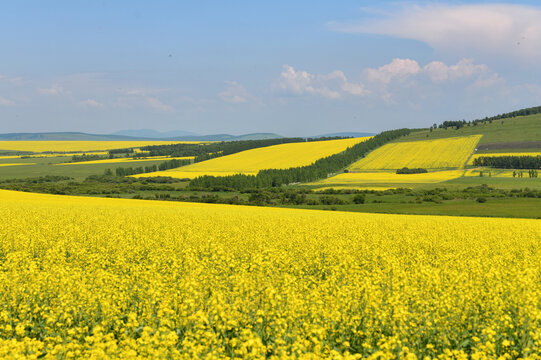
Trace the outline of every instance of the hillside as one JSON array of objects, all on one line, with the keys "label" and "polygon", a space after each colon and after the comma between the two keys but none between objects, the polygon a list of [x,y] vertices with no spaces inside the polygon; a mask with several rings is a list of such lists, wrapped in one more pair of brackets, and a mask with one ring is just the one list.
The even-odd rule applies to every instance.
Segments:
[{"label": "hillside", "polygon": [[478,145],[494,144],[513,143],[520,148],[519,143],[530,142],[530,148],[541,148],[541,114],[532,115],[491,121],[493,123],[481,123],[476,126],[470,125],[456,130],[455,128],[427,130],[417,131],[413,132],[409,135],[396,140],[395,142],[403,142],[428,140],[462,136],[479,135],[483,135]]},{"label": "hillside", "polygon": [[300,166],[308,165],[321,158],[341,152],[347,148],[360,142],[364,141],[369,138],[349,138],[347,139],[292,143],[271,146],[244,151],[230,155],[216,158],[163,172],[159,172],[148,174],[143,174],[140,176],[169,176],[177,178],[193,178],[204,175],[223,176],[238,174],[247,174],[254,175],[259,171],[265,169],[283,169]]},{"label": "hillside", "polygon": [[458,168],[462,167],[473,151],[478,142],[481,137],[480,135],[473,135],[471,136],[447,138],[443,139],[390,143],[385,145],[372,152],[362,159],[347,168],[352,171],[367,170],[396,170],[404,167],[413,168],[438,169],[447,168]]}]

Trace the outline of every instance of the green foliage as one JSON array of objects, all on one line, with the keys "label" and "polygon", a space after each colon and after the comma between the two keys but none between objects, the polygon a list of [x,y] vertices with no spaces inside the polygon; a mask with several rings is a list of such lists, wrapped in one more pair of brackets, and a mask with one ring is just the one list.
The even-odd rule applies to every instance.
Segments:
[{"label": "green foliage", "polygon": [[101,160],[106,159],[106,157],[98,155],[93,155],[83,154],[81,155],[76,155],[72,156],[71,162],[81,162],[88,161]]},{"label": "green foliage", "polygon": [[159,170],[160,171],[164,171],[169,169],[176,168],[190,164],[191,162],[190,160],[178,159],[172,159],[159,164],[160,165],[154,165],[142,167],[120,167],[116,168],[115,172],[116,176],[127,176],[145,173],[155,172]]},{"label": "green foliage", "polygon": [[365,202],[365,196],[361,194],[359,194],[354,196],[353,201],[356,204],[364,204]]},{"label": "green foliage", "polygon": [[410,169],[406,167],[404,167],[404,168],[396,170],[396,174],[413,174],[422,173],[426,173],[428,172],[426,169],[422,168],[414,168]]},{"label": "green foliage", "polygon": [[500,156],[486,157],[482,156],[474,159],[473,164],[475,166],[483,166],[496,168],[511,169],[541,169],[541,156]]}]

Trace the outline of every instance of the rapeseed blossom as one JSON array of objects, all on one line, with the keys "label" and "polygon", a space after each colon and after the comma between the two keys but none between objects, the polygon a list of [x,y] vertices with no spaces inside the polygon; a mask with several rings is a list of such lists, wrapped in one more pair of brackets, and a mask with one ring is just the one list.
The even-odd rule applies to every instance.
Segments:
[{"label": "rapeseed blossom", "polygon": [[370,153],[365,157],[353,164],[349,166],[349,170],[396,170],[404,167],[413,168],[439,169],[446,168],[462,168],[474,150],[482,135],[473,135],[471,136],[439,139],[407,142],[398,142],[386,144]]},{"label": "rapeseed blossom", "polygon": [[111,359],[222,359],[233,358],[258,359],[470,359],[541,359],[541,228],[539,220],[367,214],[190,203],[75,197],[0,191],[0,359]]}]

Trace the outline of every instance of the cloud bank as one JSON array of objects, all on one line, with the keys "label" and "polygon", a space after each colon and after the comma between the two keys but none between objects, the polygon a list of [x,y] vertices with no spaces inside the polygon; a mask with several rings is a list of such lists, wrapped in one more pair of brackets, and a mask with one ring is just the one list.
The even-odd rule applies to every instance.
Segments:
[{"label": "cloud bank", "polygon": [[473,56],[486,55],[516,58],[528,62],[541,61],[541,8],[523,5],[490,3],[488,4],[466,4],[462,5],[436,4],[406,6],[384,13],[375,19],[371,19],[352,24],[329,23],[331,29],[342,32],[387,35],[401,38],[417,40],[428,44],[434,49],[448,53],[457,53],[463,56]]}]

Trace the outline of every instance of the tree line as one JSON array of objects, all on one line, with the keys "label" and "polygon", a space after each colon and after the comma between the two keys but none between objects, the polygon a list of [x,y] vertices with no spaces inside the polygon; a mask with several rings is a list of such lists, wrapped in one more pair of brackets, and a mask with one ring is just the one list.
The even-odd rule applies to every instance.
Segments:
[{"label": "tree line", "polygon": [[421,168],[411,168],[403,167],[405,168],[398,169],[396,170],[396,174],[413,174],[422,173],[426,173],[428,172],[427,169]]},{"label": "tree line", "polygon": [[496,168],[509,169],[541,169],[541,156],[485,156],[487,157],[482,156],[474,159],[473,164],[475,166],[483,166]]},{"label": "tree line", "polygon": [[260,140],[247,140],[207,143],[208,144],[179,144],[157,145],[147,146],[140,148],[146,152],[137,155],[140,156],[169,156],[176,157],[195,156],[194,162],[204,161],[209,159],[233,154],[239,152],[257,148],[270,146],[289,143],[294,143],[310,141],[321,141],[343,139],[347,137],[334,137],[308,138],[294,137],[292,138],[262,139]]},{"label": "tree line", "polygon": [[[150,166],[140,167],[117,167],[115,170],[115,176],[127,176],[158,171],[164,171],[170,169],[176,168],[190,164],[192,160],[182,159],[173,159],[161,163],[157,165],[155,164]],[[105,175],[112,175],[112,171],[110,169],[106,169]]]},{"label": "tree line", "polygon": [[259,171],[257,175],[248,175],[240,174],[222,177],[208,176],[203,176],[192,180],[189,184],[190,189],[201,189],[218,188],[240,190],[251,188],[276,187],[287,184],[314,181],[325,178],[330,174],[341,170],[364,156],[369,152],[382,145],[399,137],[406,135],[410,133],[410,129],[397,129],[383,132],[363,142],[357,144],[340,153],[336,154],[320,159],[309,165],[285,169],[267,169]]}]

